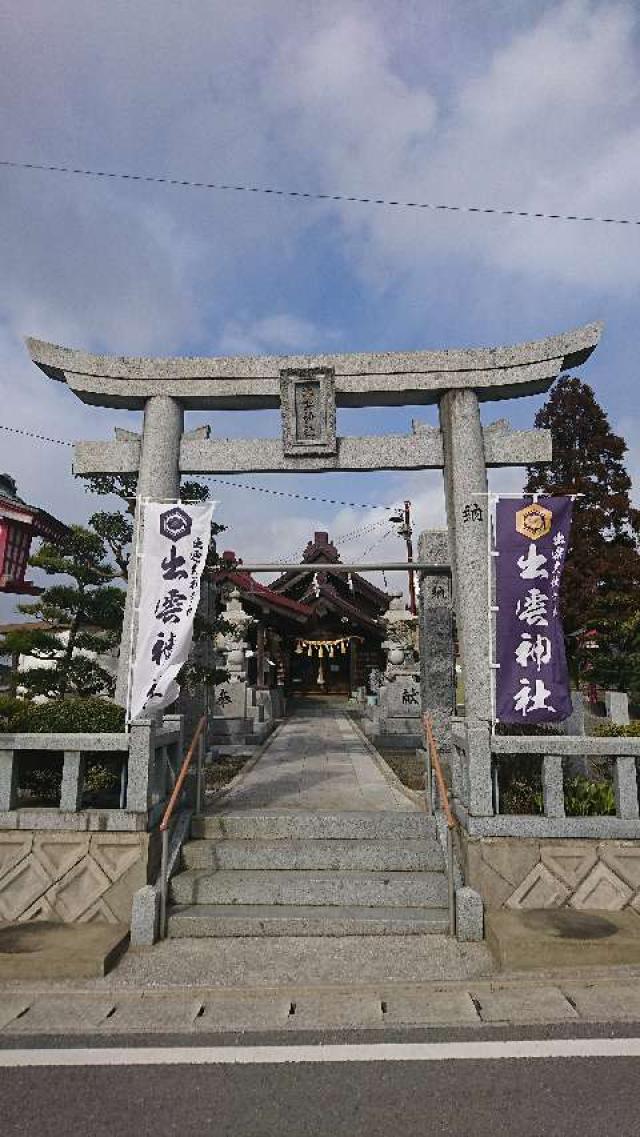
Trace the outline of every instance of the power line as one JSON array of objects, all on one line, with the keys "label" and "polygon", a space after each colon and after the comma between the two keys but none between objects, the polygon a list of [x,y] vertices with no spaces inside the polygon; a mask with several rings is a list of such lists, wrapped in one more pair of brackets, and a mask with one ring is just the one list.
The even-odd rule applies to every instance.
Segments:
[{"label": "power line", "polygon": [[[219,485],[277,496],[297,499],[325,504],[339,505],[353,508],[382,509],[389,510],[397,507],[376,503],[356,503],[304,494],[292,491],[277,490],[273,488],[229,481],[208,475],[201,475]],[[72,447],[74,443],[70,441],[53,438],[23,429],[0,424],[0,430],[51,443]]]},{"label": "power line", "polygon": [[[331,538],[334,544],[340,544],[349,543],[369,533],[383,525],[387,522],[387,518],[385,517],[373,523],[368,525]],[[303,556],[298,546],[294,551],[287,556],[278,559],[278,563],[287,563],[293,560],[298,555]]]},{"label": "power line", "polygon": [[386,539],[393,534],[393,530],[389,529],[379,538],[375,541],[361,554],[363,558],[367,556],[371,551]]},{"label": "power line", "polygon": [[286,491],[230,481],[207,475],[202,475],[215,483],[229,487],[255,491],[261,493],[313,502],[357,508],[393,510],[396,506],[374,503],[359,503],[308,495],[293,491]]},{"label": "power line", "polygon": [[64,446],[73,446],[74,444],[70,441],[53,438],[39,434],[23,429],[7,426],[3,424],[0,424],[0,429],[12,433]]},{"label": "power line", "polygon": [[326,193],[285,189],[273,187],[198,181],[165,176],[147,175],[53,165],[49,165],[0,159],[0,166],[7,168],[65,174],[69,175],[165,185],[175,187],[267,195],[284,198],[292,198],[431,211],[515,217],[549,221],[582,222],[615,225],[640,226],[640,219],[548,212],[521,209],[420,201],[398,200],[368,196],[364,197],[339,193]]},{"label": "power line", "polygon": [[364,527],[352,530],[345,534],[340,535],[333,539],[343,543],[349,541],[353,541],[366,534],[385,524],[388,519],[384,517],[373,523]]}]

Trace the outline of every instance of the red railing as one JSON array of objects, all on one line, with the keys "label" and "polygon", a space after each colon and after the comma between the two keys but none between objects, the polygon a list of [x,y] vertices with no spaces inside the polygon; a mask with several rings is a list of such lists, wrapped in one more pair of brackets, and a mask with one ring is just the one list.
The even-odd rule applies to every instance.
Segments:
[{"label": "red railing", "polygon": [[204,735],[207,720],[206,716],[202,716],[198,723],[188,750],[184,758],[178,775],[159,827],[162,837],[161,862],[160,919],[159,933],[161,940],[166,934],[167,906],[169,867],[169,827],[176,806],[179,800],[197,747],[198,753],[196,797],[196,812],[200,813],[202,804],[202,766]]},{"label": "red railing", "polygon": [[442,766],[437,745],[433,731],[432,720],[430,714],[424,714],[422,719],[425,737],[427,758],[425,782],[428,809],[433,812],[432,778],[431,773],[433,769],[437,786],[438,797],[447,826],[447,868],[449,925],[451,935],[455,935],[456,931],[453,831],[456,826],[457,822],[450,805],[449,792]]}]

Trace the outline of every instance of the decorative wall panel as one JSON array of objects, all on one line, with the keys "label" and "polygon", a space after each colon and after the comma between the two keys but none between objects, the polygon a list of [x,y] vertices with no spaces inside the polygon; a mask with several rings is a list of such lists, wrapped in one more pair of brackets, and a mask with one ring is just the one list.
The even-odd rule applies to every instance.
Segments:
[{"label": "decorative wall panel", "polygon": [[40,830],[42,831],[0,831],[0,921],[23,922],[35,920],[69,922],[129,922],[133,892],[147,882],[149,839],[147,833],[95,833]]}]

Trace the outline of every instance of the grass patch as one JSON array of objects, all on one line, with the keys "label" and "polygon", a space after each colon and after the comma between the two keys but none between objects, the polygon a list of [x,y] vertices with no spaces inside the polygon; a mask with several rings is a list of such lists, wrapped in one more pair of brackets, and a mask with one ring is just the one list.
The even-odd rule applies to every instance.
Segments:
[{"label": "grass patch", "polygon": [[247,763],[253,760],[254,755],[249,754],[234,756],[222,756],[218,758],[209,766],[205,767],[204,773],[205,779],[205,792],[211,794],[217,792],[226,786],[240,773]]},{"label": "grass patch", "polygon": [[414,750],[394,749],[389,750],[385,748],[382,754],[383,759],[396,775],[405,787],[419,791],[424,790],[424,776],[425,770],[423,761],[417,757]]}]

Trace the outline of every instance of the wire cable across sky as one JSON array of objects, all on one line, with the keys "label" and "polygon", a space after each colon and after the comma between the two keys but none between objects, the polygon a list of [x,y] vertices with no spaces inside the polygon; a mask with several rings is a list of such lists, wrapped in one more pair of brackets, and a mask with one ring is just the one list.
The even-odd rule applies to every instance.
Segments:
[{"label": "wire cable across sky", "polygon": [[98,179],[110,179],[162,185],[173,187],[264,195],[286,198],[377,206],[438,212],[452,212],[464,214],[492,215],[537,220],[588,223],[628,226],[640,226],[640,219],[583,214],[548,212],[544,211],[438,202],[399,200],[378,197],[296,190],[273,187],[201,181],[167,176],[138,174],[58,165],[51,165],[0,159],[0,166],[9,169],[63,174]]},{"label": "wire cable across sky", "polygon": [[[228,487],[270,495],[324,504],[336,505],[353,508],[394,510],[398,505],[387,505],[379,503],[360,503],[340,500],[305,494],[298,492],[281,490],[218,478],[213,475],[202,474],[200,477]],[[71,447],[75,444],[71,441],[59,439],[46,436],[21,428],[0,424],[0,430],[41,441]]]}]

